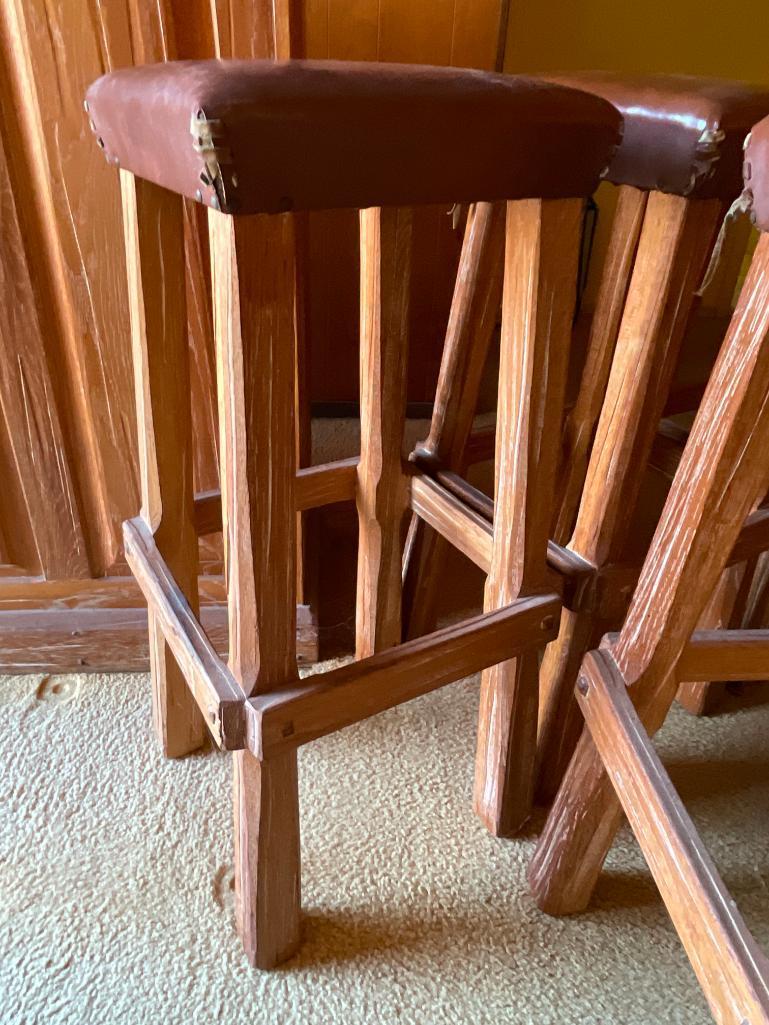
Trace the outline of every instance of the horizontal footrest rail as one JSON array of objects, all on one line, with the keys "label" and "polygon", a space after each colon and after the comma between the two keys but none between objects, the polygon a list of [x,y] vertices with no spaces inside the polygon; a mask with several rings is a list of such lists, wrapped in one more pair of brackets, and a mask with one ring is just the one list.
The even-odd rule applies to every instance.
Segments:
[{"label": "horizontal footrest rail", "polygon": [[589,653],[581,668],[577,696],[589,730],[716,1020],[736,1025],[769,1023],[769,962],[750,933],[660,761],[632,703],[629,690],[609,650]]},{"label": "horizontal footrest rail", "polygon": [[[296,510],[300,512],[338,502],[353,500],[356,494],[358,456],[347,459],[300,469],[296,475]],[[221,493],[219,489],[197,494],[194,505],[194,520],[196,532],[200,537],[222,530]]]},{"label": "horizontal footrest rail", "polygon": [[555,593],[520,599],[503,608],[474,617],[366,658],[249,699],[248,747],[259,758],[306,743],[513,657],[530,648],[542,648],[557,636],[561,605],[560,598]]},{"label": "horizontal footrest rail", "polygon": [[216,742],[221,748],[233,750],[245,747],[243,709],[245,695],[215,650],[161,555],[149,527],[141,517],[124,522],[123,533],[126,559],[153,613]]}]

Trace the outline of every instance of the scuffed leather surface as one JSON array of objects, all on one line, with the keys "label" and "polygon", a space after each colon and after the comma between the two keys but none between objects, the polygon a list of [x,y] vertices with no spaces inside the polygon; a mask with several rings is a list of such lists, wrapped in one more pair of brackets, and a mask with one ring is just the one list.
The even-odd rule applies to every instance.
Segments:
[{"label": "scuffed leather surface", "polygon": [[753,124],[769,113],[769,89],[744,83],[682,75],[626,75],[617,73],[585,71],[542,75],[548,80],[585,90],[607,99],[619,109],[625,120],[623,138],[606,176],[611,182],[691,197],[706,198],[719,197],[729,202],[739,195],[742,187],[742,148],[744,139]]},{"label": "scuffed leather surface", "polygon": [[744,163],[744,185],[748,198],[752,221],[758,229],[765,232],[769,230],[769,117],[766,117],[752,128],[746,148]]},{"label": "scuffed leather surface", "polygon": [[[108,159],[136,175],[229,212],[246,213],[540,197],[547,198],[587,196],[593,191],[619,140],[621,120],[614,108],[601,98],[541,81],[464,69],[406,65],[320,61],[211,61],[173,62],[118,70],[97,80],[86,93],[92,126]],[[206,169],[203,154],[195,149],[190,119],[198,114],[211,128],[216,151],[208,159],[219,173],[213,184],[200,179]]]}]

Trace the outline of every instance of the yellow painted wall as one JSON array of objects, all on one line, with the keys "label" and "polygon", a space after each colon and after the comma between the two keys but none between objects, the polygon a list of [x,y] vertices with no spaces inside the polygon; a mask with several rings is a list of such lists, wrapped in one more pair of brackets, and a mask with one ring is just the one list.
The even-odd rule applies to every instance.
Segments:
[{"label": "yellow painted wall", "polygon": [[[696,74],[769,84],[769,0],[644,0],[635,3],[622,0],[511,0],[504,68],[509,73],[589,69]],[[586,301],[590,305],[594,299],[614,206],[614,189],[603,184],[597,195],[600,213]]]},{"label": "yellow painted wall", "polygon": [[620,0],[511,0],[505,67],[507,71],[595,69],[672,72],[718,76],[769,83],[769,3],[765,0],[645,0],[631,3]]}]

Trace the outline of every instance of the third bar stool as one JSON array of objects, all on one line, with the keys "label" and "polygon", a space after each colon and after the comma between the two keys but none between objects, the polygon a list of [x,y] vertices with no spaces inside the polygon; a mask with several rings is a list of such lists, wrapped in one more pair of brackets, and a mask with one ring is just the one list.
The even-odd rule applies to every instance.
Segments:
[{"label": "third bar stool", "polygon": [[[201,742],[204,723],[222,748],[234,751],[235,871],[239,930],[251,963],[270,968],[294,952],[301,936],[297,746],[496,663],[501,679],[515,679],[517,658],[529,674],[542,647],[555,636],[560,608],[545,562],[576,278],[582,210],[618,140],[620,117],[607,101],[556,85],[456,69],[318,62],[203,61],[152,65],[113,72],[91,86],[87,101],[94,131],[108,159],[122,168],[143,500],[141,515],[125,524],[126,555],[149,605],[154,703],[157,723],[175,721],[189,751]],[[498,519],[493,532],[464,506],[434,491],[431,478],[402,464],[412,204],[507,199],[502,349],[496,471]],[[296,472],[294,439],[295,299],[292,266],[293,211],[345,207],[360,208],[362,454],[357,467],[348,461]],[[360,526],[357,605],[357,662],[299,681],[295,655],[295,512],[344,499],[356,499]],[[220,427],[221,499],[193,496],[181,196],[209,205]],[[485,614],[401,645],[401,528],[409,508],[426,517],[490,570]],[[224,530],[229,619],[229,662],[219,658],[197,620],[197,533]]]}]

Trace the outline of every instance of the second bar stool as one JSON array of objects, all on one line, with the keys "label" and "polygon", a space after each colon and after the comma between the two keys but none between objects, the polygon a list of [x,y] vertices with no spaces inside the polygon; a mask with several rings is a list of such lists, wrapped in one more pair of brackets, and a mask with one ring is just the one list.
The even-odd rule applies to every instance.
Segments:
[{"label": "second bar stool", "polygon": [[[301,936],[297,746],[493,664],[501,684],[537,670],[538,651],[555,636],[560,608],[545,562],[576,280],[582,210],[618,140],[620,117],[611,105],[599,98],[545,83],[456,69],[321,62],[204,61],[153,65],[113,72],[91,86],[87,101],[94,131],[108,159],[122,169],[143,501],[141,515],[125,524],[126,557],[149,603],[155,716],[186,722],[189,750],[199,743],[204,722],[221,747],[234,751],[235,868],[238,928],[252,964],[270,968],[294,952]],[[477,200],[508,200],[496,468],[498,518],[493,532],[460,503],[437,492],[429,475],[403,465],[401,452],[405,405],[412,204]],[[358,466],[348,461],[296,472],[294,438],[295,339],[292,211],[361,207],[361,454]],[[357,662],[299,681],[295,655],[295,512],[344,499],[356,500],[360,526],[357,604]],[[209,204],[220,426],[221,502],[193,496],[181,195]],[[401,645],[401,528],[409,508],[424,516],[489,570],[485,614]],[[197,619],[197,533],[224,529],[229,618],[229,662],[217,656]]]}]

